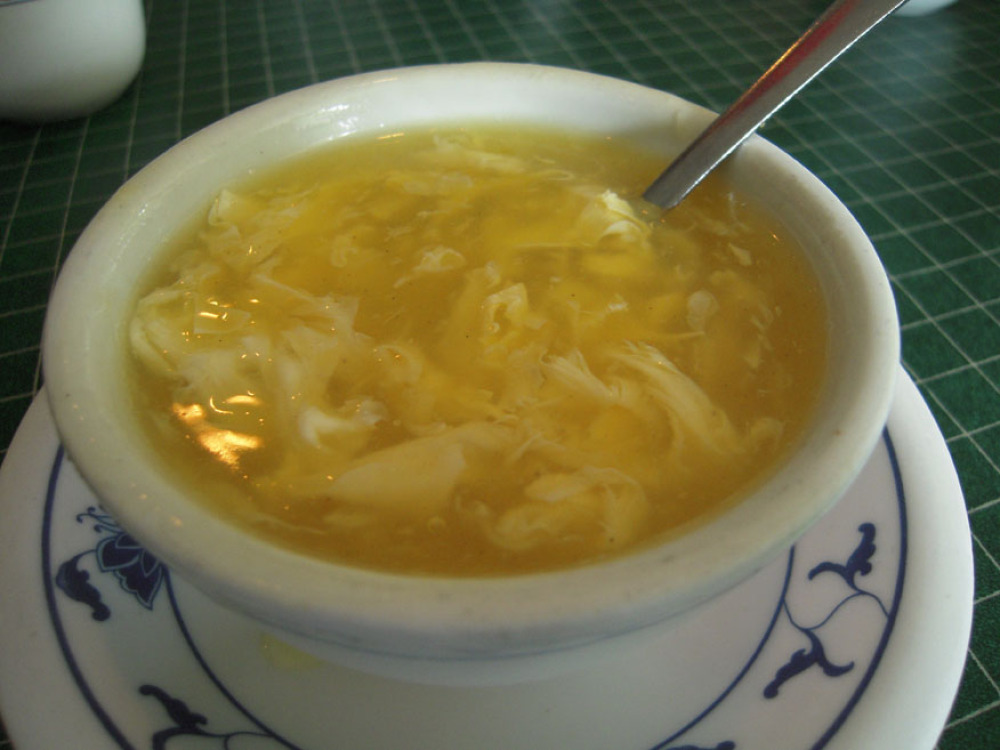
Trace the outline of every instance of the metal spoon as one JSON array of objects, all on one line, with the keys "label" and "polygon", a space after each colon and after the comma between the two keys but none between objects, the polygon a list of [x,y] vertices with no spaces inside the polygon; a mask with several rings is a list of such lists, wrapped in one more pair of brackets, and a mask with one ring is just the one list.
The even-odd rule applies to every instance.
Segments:
[{"label": "metal spoon", "polygon": [[810,27],[760,78],[690,144],[647,189],[643,198],[665,209],[672,208],[682,201],[695,186],[728,156],[767,119],[849,47],[906,1],[904,0],[836,0]]}]

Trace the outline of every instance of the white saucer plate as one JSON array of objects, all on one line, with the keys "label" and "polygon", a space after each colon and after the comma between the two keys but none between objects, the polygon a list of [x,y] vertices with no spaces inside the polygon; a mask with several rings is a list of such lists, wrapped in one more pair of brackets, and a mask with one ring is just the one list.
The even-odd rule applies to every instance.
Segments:
[{"label": "white saucer plate", "polygon": [[613,653],[572,673],[530,684],[479,688],[432,687],[391,681],[316,661],[263,634],[255,624],[215,605],[144,552],[103,510],[62,453],[43,394],[32,405],[8,453],[0,480],[0,711],[17,750],[209,750],[354,750],[396,748],[408,750],[787,750],[933,749],[960,682],[971,627],[973,576],[969,528],[961,491],[945,442],[912,381],[902,374],[886,433],[863,473],[840,504],[783,557],[710,604],[636,637],[624,638]]}]

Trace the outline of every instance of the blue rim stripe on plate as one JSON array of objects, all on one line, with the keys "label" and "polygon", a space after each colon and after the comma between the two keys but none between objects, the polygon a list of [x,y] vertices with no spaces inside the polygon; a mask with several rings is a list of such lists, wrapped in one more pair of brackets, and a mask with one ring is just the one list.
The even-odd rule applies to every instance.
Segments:
[{"label": "blue rim stripe on plate", "polygon": [[299,746],[292,743],[284,738],[251,713],[224,684],[211,668],[196,645],[182,616],[176,599],[171,578],[167,578],[167,589],[171,608],[184,639],[198,664],[207,676],[229,703],[272,739],[291,750],[303,750]]},{"label": "blue rim stripe on plate", "polygon": [[57,610],[55,598],[54,578],[51,568],[51,513],[55,498],[59,478],[65,455],[64,449],[60,444],[54,458],[47,488],[42,528],[41,549],[42,555],[41,559],[46,602],[57,640],[67,665],[83,697],[107,732],[122,750],[136,750],[119,729],[109,714],[99,702],[85,678],[69,646],[64,627]]},{"label": "blue rim stripe on plate", "polygon": [[892,470],[897,495],[900,529],[900,550],[896,585],[892,605],[884,631],[868,669],[857,688],[841,712],[811,750],[820,750],[825,747],[844,723],[868,686],[880,662],[894,628],[904,587],[908,546],[906,500],[901,471],[891,436],[885,429],[883,437]]}]

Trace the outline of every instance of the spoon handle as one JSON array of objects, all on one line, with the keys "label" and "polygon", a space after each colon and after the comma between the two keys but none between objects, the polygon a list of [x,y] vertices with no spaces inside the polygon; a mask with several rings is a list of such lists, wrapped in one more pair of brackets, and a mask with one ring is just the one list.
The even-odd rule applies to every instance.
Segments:
[{"label": "spoon handle", "polygon": [[836,0],[808,29],[764,74],[723,113],[712,122],[667,168],[644,193],[645,199],[665,209],[674,208],[710,172],[730,154],[768,118],[856,41],[900,6],[906,0]]}]

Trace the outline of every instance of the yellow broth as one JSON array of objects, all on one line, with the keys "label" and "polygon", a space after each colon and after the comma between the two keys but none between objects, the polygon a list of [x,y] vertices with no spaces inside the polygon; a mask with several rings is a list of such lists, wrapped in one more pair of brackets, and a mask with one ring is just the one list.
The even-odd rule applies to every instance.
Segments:
[{"label": "yellow broth", "polygon": [[200,500],[231,521],[292,550],[337,562],[393,572],[465,576],[524,573],[584,564],[680,531],[725,507],[768,474],[804,429],[822,382],[826,352],[825,310],[819,287],[798,247],[779,222],[713,178],[666,216],[637,197],[662,164],[616,140],[533,130],[473,127],[349,139],[222,192],[197,226],[178,237],[138,301],[130,326],[134,395],[157,450]]}]

